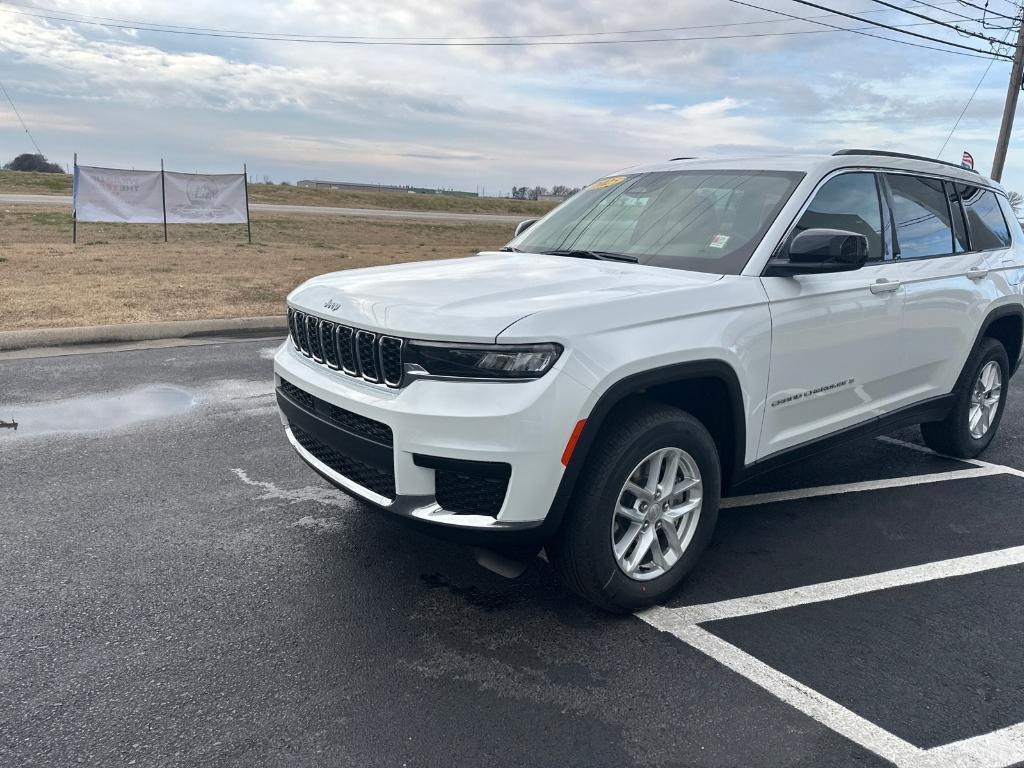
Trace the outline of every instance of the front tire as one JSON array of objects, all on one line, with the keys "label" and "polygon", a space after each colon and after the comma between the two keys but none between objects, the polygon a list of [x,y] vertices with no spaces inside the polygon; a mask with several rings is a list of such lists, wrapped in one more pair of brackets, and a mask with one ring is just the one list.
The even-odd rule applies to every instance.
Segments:
[{"label": "front tire", "polygon": [[965,368],[967,374],[956,394],[954,404],[948,416],[943,421],[921,424],[921,430],[925,443],[936,452],[959,458],[974,458],[987,448],[996,434],[1005,406],[1009,376],[1009,360],[1005,349],[999,341],[986,337],[975,349]]},{"label": "front tire", "polygon": [[685,411],[656,403],[639,401],[624,407],[604,429],[588,458],[559,533],[546,547],[552,564],[570,589],[599,608],[616,613],[630,612],[662,601],[676,589],[707,546],[716,523],[721,489],[721,471],[716,445],[704,425]]}]

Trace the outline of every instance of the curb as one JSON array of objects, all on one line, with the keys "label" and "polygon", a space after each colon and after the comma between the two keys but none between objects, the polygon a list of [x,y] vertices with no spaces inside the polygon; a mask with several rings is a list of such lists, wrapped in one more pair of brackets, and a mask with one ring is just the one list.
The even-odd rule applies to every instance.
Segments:
[{"label": "curb", "polygon": [[285,316],[264,316],[239,318],[157,322],[58,328],[31,329],[0,332],[0,351],[23,350],[33,348],[95,343],[128,342],[175,338],[183,338],[207,335],[273,333],[284,334],[287,330],[287,320]]}]

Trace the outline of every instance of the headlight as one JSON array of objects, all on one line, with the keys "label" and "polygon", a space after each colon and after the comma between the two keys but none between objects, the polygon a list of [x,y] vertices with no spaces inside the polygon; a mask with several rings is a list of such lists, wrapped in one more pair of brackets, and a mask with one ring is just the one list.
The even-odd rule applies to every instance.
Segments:
[{"label": "headlight", "polygon": [[544,375],[555,364],[563,349],[561,345],[553,343],[518,345],[455,344],[436,342],[409,341],[406,348],[407,371],[413,375],[417,374],[454,378],[485,379],[535,379]]}]

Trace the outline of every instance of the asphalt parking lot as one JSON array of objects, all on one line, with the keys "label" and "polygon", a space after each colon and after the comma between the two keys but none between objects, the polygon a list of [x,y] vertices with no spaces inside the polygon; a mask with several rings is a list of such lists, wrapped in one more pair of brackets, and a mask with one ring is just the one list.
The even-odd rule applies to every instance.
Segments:
[{"label": "asphalt parking lot", "polygon": [[682,591],[665,607],[620,619],[596,612],[567,594],[541,559],[519,580],[507,581],[478,567],[465,549],[428,539],[334,491],[294,457],[281,431],[272,394],[271,340],[0,360],[0,419],[17,419],[19,431],[0,430],[0,765],[451,766],[1009,766],[1024,760],[1024,385],[1014,380],[1000,434],[981,462],[956,462],[923,450],[915,430],[853,444],[776,473],[727,500],[712,545]]}]

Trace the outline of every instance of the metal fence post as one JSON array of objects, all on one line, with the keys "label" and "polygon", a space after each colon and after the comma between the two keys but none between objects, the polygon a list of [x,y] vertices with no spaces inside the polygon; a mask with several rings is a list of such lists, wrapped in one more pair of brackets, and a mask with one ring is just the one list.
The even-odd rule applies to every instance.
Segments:
[{"label": "metal fence post", "polygon": [[164,173],[164,161],[161,157],[161,185],[162,201],[163,221],[164,239],[165,243],[168,242],[167,227],[166,200]]}]

